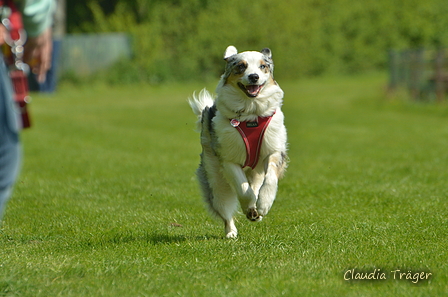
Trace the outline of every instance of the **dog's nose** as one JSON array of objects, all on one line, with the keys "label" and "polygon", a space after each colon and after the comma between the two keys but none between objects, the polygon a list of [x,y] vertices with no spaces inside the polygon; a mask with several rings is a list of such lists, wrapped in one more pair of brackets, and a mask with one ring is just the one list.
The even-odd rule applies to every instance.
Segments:
[{"label": "dog's nose", "polygon": [[254,74],[250,74],[248,77],[250,82],[253,83],[257,82],[259,78],[259,75],[255,73]]}]

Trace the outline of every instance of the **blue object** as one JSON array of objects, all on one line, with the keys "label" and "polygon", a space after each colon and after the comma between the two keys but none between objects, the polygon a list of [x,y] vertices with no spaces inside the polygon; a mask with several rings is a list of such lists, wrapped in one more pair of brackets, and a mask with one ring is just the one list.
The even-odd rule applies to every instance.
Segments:
[{"label": "blue object", "polygon": [[7,201],[11,194],[13,185],[19,172],[21,153],[19,138],[18,115],[15,109],[15,103],[13,99],[13,92],[11,82],[3,57],[0,52],[0,218],[2,214]]}]

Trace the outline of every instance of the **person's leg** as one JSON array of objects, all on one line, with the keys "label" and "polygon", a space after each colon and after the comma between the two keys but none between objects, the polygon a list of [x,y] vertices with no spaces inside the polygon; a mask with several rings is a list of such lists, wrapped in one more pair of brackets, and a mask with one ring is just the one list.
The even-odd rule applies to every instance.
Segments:
[{"label": "person's leg", "polygon": [[0,219],[7,201],[12,193],[12,188],[18,174],[20,161],[20,147],[18,131],[17,116],[15,109],[13,98],[13,93],[10,79],[6,67],[3,62],[3,58],[0,54]]}]

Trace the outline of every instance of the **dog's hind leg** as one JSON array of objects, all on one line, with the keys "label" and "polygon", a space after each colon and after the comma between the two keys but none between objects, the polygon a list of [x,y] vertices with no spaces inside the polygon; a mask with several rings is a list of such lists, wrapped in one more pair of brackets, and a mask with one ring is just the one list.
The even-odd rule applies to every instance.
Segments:
[{"label": "dog's hind leg", "polygon": [[226,182],[222,179],[222,183],[213,189],[214,194],[214,198],[211,204],[213,211],[219,215],[224,222],[225,228],[225,233],[227,238],[236,238],[238,233],[235,224],[233,216],[238,206],[238,201],[236,196],[234,192]]},{"label": "dog's hind leg", "polygon": [[225,221],[225,228],[226,238],[237,238],[237,231],[236,227],[234,223],[234,219],[233,218],[229,219],[231,220]]},{"label": "dog's hind leg", "polygon": [[225,226],[225,233],[227,238],[237,238],[237,230],[234,222],[233,215],[238,206],[238,202],[234,192],[219,172],[214,171],[211,167],[207,173],[202,163],[201,164],[197,171],[197,175],[199,180],[203,196],[206,203],[211,214],[222,219]]},{"label": "dog's hind leg", "polygon": [[286,167],[286,154],[280,152],[271,155],[266,159],[265,163],[266,173],[263,184],[260,189],[260,191],[257,202],[257,208],[260,216],[265,216],[269,211],[276,197],[277,190],[278,186],[278,181],[282,176]]}]

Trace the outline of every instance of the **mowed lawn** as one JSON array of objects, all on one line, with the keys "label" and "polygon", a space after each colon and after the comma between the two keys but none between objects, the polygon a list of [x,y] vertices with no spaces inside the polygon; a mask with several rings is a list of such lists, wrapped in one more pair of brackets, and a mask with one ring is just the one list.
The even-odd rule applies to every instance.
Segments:
[{"label": "mowed lawn", "polygon": [[[290,164],[286,176],[280,183],[277,200],[268,216],[260,223],[249,222],[241,213],[237,215],[239,239],[225,240],[222,223],[208,216],[201,199],[195,175],[200,153],[199,136],[194,130],[196,119],[185,100],[194,90],[198,91],[205,85],[195,84],[152,86],[61,86],[58,92],[52,96],[35,95],[32,106],[33,128],[23,132],[24,160],[22,172],[0,228],[0,296],[446,296],[448,292],[448,209],[448,105],[412,103],[399,98],[385,98],[386,74],[371,74],[354,77],[308,79],[291,82],[279,82],[285,92],[284,109],[288,131]],[[344,280],[357,277],[363,273],[379,279],[383,272],[385,280]],[[405,279],[424,272],[425,279]],[[212,92],[215,84],[207,84]]]}]

